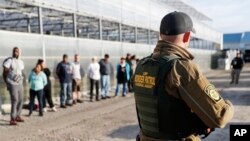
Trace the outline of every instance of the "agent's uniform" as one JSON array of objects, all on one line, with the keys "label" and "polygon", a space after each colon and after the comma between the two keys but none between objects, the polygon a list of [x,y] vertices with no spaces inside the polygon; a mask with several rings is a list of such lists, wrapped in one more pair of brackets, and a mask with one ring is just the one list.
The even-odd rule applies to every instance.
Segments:
[{"label": "agent's uniform", "polygon": [[158,41],[158,43],[151,58],[154,58],[153,61],[165,56],[170,63],[167,63],[169,71],[162,74],[163,69],[159,69],[158,74],[154,74],[156,69],[154,71],[154,62],[148,70],[146,63],[142,60],[137,66],[134,77],[134,88],[137,113],[141,130],[140,135],[140,140],[143,141],[167,141],[166,140],[200,141],[199,135],[204,134],[208,128],[222,128],[233,116],[234,110],[232,105],[229,100],[224,100],[219,94],[215,88],[206,78],[192,61],[194,57],[185,49],[165,41]]}]

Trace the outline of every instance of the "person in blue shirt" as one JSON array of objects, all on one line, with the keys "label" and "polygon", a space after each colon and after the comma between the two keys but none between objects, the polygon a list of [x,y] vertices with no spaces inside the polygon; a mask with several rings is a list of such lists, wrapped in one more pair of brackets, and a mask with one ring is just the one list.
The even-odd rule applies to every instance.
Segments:
[{"label": "person in blue shirt", "polygon": [[43,116],[43,91],[44,87],[47,83],[47,79],[45,74],[42,70],[41,65],[37,64],[36,66],[31,72],[28,79],[30,88],[30,96],[29,113],[28,117],[29,116],[31,115],[34,108],[35,95],[36,96],[37,96],[39,104],[39,116]]},{"label": "person in blue shirt", "polygon": [[56,69],[56,73],[59,79],[60,83],[61,90],[60,91],[60,107],[62,108],[66,108],[66,104],[68,106],[72,106],[73,101],[72,100],[72,75],[73,71],[72,66],[68,61],[68,55],[64,54],[63,57],[63,61],[62,61],[58,64]]}]

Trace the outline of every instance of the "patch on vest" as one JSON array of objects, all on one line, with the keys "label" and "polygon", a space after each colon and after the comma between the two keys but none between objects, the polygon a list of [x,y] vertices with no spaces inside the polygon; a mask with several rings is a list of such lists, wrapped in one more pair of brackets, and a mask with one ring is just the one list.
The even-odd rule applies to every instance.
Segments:
[{"label": "patch on vest", "polygon": [[205,93],[212,99],[216,102],[220,101],[221,99],[220,95],[219,94],[215,88],[214,85],[210,84],[206,86],[204,90]]},{"label": "patch on vest", "polygon": [[140,87],[152,89],[155,85],[155,77],[149,75],[148,72],[143,72],[143,75],[136,74],[135,77],[134,82],[135,80],[135,86]]}]

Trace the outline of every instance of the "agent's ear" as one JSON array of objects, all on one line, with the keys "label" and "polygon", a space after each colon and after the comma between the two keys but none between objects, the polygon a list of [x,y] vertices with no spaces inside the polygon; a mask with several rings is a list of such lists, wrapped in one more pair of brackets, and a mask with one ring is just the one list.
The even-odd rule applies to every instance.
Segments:
[{"label": "agent's ear", "polygon": [[189,42],[191,33],[189,32],[187,32],[184,34],[183,41],[185,43]]}]

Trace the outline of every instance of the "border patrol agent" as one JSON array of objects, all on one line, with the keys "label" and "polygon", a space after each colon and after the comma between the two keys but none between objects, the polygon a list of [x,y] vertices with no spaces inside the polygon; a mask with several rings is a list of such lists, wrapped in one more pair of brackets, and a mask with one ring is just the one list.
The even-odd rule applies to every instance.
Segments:
[{"label": "border patrol agent", "polygon": [[194,58],[192,54],[187,50],[189,43],[191,31],[194,32],[192,20],[187,14],[180,12],[172,12],[163,17],[160,27],[160,32],[161,40],[157,44],[152,55],[142,59],[137,66],[133,80],[137,114],[140,127],[140,133],[136,140],[147,141],[200,141],[200,134],[204,137],[208,136],[215,128],[222,128],[233,118],[234,108],[230,101],[223,99],[215,88],[206,78],[201,72],[193,61]]}]

